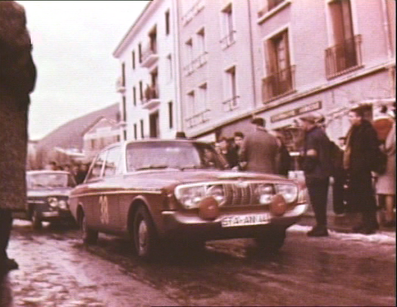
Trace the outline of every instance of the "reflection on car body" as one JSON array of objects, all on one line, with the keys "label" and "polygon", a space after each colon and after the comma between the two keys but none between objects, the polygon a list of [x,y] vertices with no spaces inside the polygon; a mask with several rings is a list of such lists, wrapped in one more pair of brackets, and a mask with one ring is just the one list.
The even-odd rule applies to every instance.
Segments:
[{"label": "reflection on car body", "polygon": [[205,143],[186,140],[148,140],[115,144],[103,150],[93,161],[84,183],[72,190],[70,197],[70,206],[72,214],[81,226],[84,242],[89,243],[95,242],[99,232],[128,236],[140,257],[148,257],[154,253],[160,241],[179,240],[188,243],[202,243],[208,240],[245,237],[256,239],[260,246],[277,249],[283,244],[287,228],[298,221],[307,208],[304,195],[296,183],[280,176],[257,173],[227,171],[222,169],[222,163],[212,146]]},{"label": "reflection on car body", "polygon": [[26,175],[27,189],[27,200],[26,215],[32,222],[33,228],[38,229],[42,227],[42,221],[68,220],[72,219],[71,213],[70,213],[68,200],[70,191],[76,185],[72,176],[69,172],[63,171],[37,170],[39,171],[27,171]]}]

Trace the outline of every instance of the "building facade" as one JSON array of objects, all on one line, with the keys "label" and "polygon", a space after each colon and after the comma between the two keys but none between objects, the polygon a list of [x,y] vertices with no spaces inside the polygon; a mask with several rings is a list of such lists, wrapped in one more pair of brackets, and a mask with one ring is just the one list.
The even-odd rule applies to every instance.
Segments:
[{"label": "building facade", "polygon": [[[132,73],[126,80],[125,92],[130,118],[127,111],[127,133],[133,133],[135,125],[142,119],[146,119],[157,107],[161,118],[166,112],[166,101],[175,101],[174,117],[179,119],[177,129],[184,130],[188,137],[212,141],[222,136],[231,137],[235,131],[249,132],[249,121],[253,115],[265,117],[268,129],[280,131],[288,140],[293,139],[295,123],[302,114],[313,112],[322,114],[326,120],[328,134],[333,140],[345,135],[349,127],[347,112],[351,107],[361,104],[367,108],[369,118],[373,117],[377,107],[384,106],[395,107],[395,0],[390,0],[172,0],[166,1],[152,1],[114,53],[127,67],[131,52],[156,23],[160,24],[166,10],[171,9],[171,24],[177,28],[169,41],[171,46],[156,59],[159,64],[158,85],[163,88],[168,84],[163,78],[162,61],[166,62],[168,52],[172,49],[175,53],[172,73],[176,71],[169,97],[160,100],[149,108],[141,107],[134,109],[128,94],[142,73]],[[158,137],[172,136],[166,122],[160,120]],[[158,37],[157,44],[167,45],[167,38]]]},{"label": "building facade", "polygon": [[115,51],[114,55],[121,63],[121,76],[117,83],[117,89],[121,96],[121,109],[122,119],[125,123],[124,139],[141,139],[149,137],[156,138],[169,138],[174,137],[179,125],[178,94],[177,86],[178,68],[177,29],[176,6],[174,0],[150,1],[141,15],[125,36]]}]

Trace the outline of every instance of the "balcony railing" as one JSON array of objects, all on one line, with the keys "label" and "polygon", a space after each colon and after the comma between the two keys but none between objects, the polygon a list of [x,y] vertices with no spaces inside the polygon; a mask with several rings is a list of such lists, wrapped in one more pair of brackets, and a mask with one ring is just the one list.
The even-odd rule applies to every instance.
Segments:
[{"label": "balcony railing", "polygon": [[141,65],[148,68],[152,66],[157,61],[159,56],[158,57],[157,48],[156,46],[157,45],[149,43],[145,48],[142,53],[142,60]]},{"label": "balcony railing", "polygon": [[185,25],[191,21],[195,15],[197,15],[204,7],[204,0],[198,0],[198,1],[194,3],[192,7],[182,16],[182,24]]},{"label": "balcony railing", "polygon": [[185,119],[189,128],[195,127],[196,126],[202,123],[209,121],[209,117],[210,109],[207,109],[197,113],[190,117]]},{"label": "balcony railing", "polygon": [[268,76],[262,79],[262,94],[264,103],[268,102],[281,96],[287,95],[289,93],[295,90],[295,66],[290,66],[290,67]]},{"label": "balcony railing", "polygon": [[144,93],[144,97],[142,101],[142,107],[146,109],[152,109],[159,105],[160,101],[159,98],[159,94],[157,86],[152,86],[147,86]]},{"label": "balcony railing", "polygon": [[223,106],[223,111],[226,112],[231,111],[237,108],[239,104],[239,100],[240,96],[233,96],[233,97],[227,100],[222,102]]},{"label": "balcony railing", "polygon": [[325,50],[326,66],[326,74],[328,79],[335,77],[355,69],[362,65],[361,48],[361,35],[357,35],[352,38],[347,40],[342,43],[329,48]]},{"label": "balcony railing", "polygon": [[236,33],[237,32],[233,30],[220,40],[223,50],[224,49],[228,48],[230,46],[235,43]]},{"label": "balcony railing", "polygon": [[125,89],[125,85],[124,83],[126,82],[123,82],[123,78],[121,77],[119,77],[116,82],[116,91],[122,94],[125,92],[126,88]]},{"label": "balcony railing", "polygon": [[208,54],[207,52],[203,52],[203,53],[198,56],[198,57],[193,60],[193,65],[197,68],[201,67],[202,66],[207,63],[207,54]]}]

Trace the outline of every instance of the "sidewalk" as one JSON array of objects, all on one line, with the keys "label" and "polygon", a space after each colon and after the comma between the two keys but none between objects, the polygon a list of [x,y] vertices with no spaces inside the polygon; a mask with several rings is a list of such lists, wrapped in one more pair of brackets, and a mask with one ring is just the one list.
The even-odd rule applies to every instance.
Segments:
[{"label": "sidewalk", "polygon": [[[356,224],[357,220],[357,216],[352,214],[337,215],[332,211],[328,210],[327,215],[328,228],[333,231],[345,233],[352,233],[352,227]],[[315,220],[313,211],[309,207],[309,209],[298,223],[298,224],[308,226],[315,226]],[[396,233],[396,227],[387,227],[380,226],[379,231],[384,232]]]}]

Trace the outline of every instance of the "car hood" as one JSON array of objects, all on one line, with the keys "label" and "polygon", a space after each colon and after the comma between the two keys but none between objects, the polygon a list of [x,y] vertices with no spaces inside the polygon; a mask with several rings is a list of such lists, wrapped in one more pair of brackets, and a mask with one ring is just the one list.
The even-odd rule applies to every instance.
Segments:
[{"label": "car hood", "polygon": [[202,182],[215,181],[246,180],[256,180],[285,181],[289,180],[280,176],[261,173],[211,170],[186,170],[182,171],[178,170],[159,170],[154,171],[144,171],[124,176],[123,184],[123,188],[159,189],[170,187],[171,188],[177,185],[182,184]]},{"label": "car hood", "polygon": [[38,198],[40,197],[59,196],[64,196],[68,197],[70,193],[71,189],[69,188],[58,188],[54,189],[40,189],[28,190],[27,195],[29,198],[32,197]]}]

